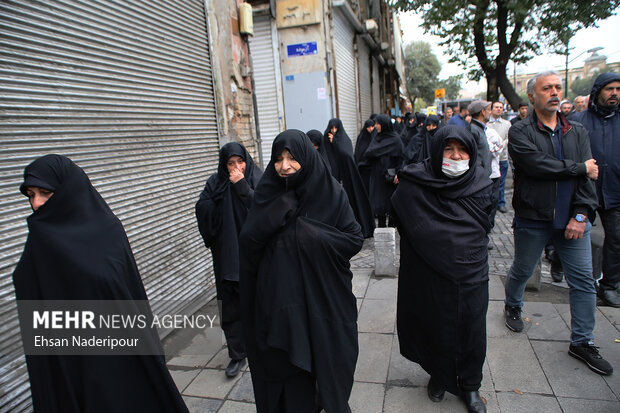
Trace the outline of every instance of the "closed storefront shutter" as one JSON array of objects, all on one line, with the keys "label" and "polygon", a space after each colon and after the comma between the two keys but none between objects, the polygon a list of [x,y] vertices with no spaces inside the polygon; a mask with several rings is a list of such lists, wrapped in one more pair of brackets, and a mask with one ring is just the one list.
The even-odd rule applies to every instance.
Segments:
[{"label": "closed storefront shutter", "polygon": [[278,79],[280,75],[279,66],[279,55],[275,53],[273,36],[277,35],[272,30],[271,16],[267,14],[254,17],[254,36],[250,36],[250,49],[252,57],[253,72],[262,151],[263,155],[264,168],[270,160],[271,154],[271,147],[274,139],[284,128],[284,117],[280,86]]},{"label": "closed storefront shutter", "polygon": [[353,48],[354,31],[340,10],[336,9],[334,13],[335,36],[334,37],[334,54],[336,78],[337,100],[338,116],[341,120],[346,131],[349,136],[354,141],[359,131],[360,127],[358,117],[359,108],[357,100],[358,95],[357,74],[356,63]]},{"label": "closed storefront shutter", "polygon": [[360,121],[361,123],[370,117],[372,110],[371,71],[368,46],[361,38],[358,43],[359,74],[360,104],[361,114]]},{"label": "closed storefront shutter", "polygon": [[106,2],[85,0],[48,2],[21,1],[1,2],[1,62],[2,78],[0,109],[0,172],[1,176],[0,257],[0,411],[30,411],[31,407],[28,379],[18,326],[11,274],[21,254],[27,234],[26,218],[31,212],[26,199],[18,191],[24,167],[37,157],[50,153],[65,154],[82,167],[125,227],[154,311],[191,312],[213,295],[212,261],[197,230],[194,206],[207,178],[217,169],[218,134],[204,2],[200,0],[184,1]]},{"label": "closed storefront shutter", "polygon": [[372,112],[378,114],[383,112],[382,109],[380,91],[380,82],[379,65],[376,59],[372,58]]}]

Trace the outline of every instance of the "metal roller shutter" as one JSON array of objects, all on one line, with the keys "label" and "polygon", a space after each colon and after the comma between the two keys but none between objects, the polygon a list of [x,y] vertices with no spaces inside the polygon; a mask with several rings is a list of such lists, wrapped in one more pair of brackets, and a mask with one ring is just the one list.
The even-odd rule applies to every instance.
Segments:
[{"label": "metal roller shutter", "polygon": [[274,53],[274,37],[278,34],[273,31],[271,15],[263,15],[254,17],[254,36],[251,37],[250,44],[252,59],[254,80],[262,150],[263,155],[264,169],[271,158],[271,149],[274,138],[284,129],[284,116],[281,95],[281,86],[278,81],[279,73],[279,55]]},{"label": "metal roller shutter", "polygon": [[338,116],[342,122],[346,132],[355,144],[355,140],[360,128],[358,118],[358,110],[357,98],[358,94],[356,64],[353,48],[354,31],[340,11],[337,8],[334,12],[335,35],[334,44],[335,54],[334,52],[338,108]]},{"label": "metal roller shutter", "polygon": [[2,81],[0,92],[0,207],[2,212],[0,222],[0,411],[31,411],[30,392],[15,308],[12,272],[21,254],[27,233],[26,218],[31,212],[26,200],[18,191],[24,167],[35,158],[50,153],[66,154],[84,169],[95,186],[124,224],[148,294],[156,311],[194,311],[191,307],[205,302],[213,293],[212,261],[196,228],[194,205],[207,177],[217,169],[218,134],[204,2],[200,0],[186,1],[68,1],[58,0],[53,2],[16,1],[0,3],[0,46]]},{"label": "metal roller shutter", "polygon": [[371,77],[369,51],[367,44],[361,39],[359,39],[358,44],[359,74],[360,96],[360,123],[369,118],[372,112],[372,104]]},{"label": "metal roller shutter", "polygon": [[378,114],[383,112],[382,109],[380,92],[379,73],[379,65],[376,59],[372,58],[372,112]]}]

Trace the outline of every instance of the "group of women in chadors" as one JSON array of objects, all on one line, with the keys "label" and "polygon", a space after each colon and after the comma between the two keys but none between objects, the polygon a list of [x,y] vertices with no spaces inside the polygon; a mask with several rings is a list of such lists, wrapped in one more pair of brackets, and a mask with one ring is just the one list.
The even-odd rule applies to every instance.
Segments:
[{"label": "group of women in chadors", "polygon": [[[485,317],[488,299],[487,232],[491,182],[476,161],[477,151],[473,136],[463,127],[444,127],[431,115],[419,124],[415,115],[408,114],[398,133],[390,116],[379,114],[365,121],[354,146],[339,119],[330,120],[324,132],[288,129],[275,137],[264,174],[243,145],[234,141],[220,148],[218,170],[208,179],[195,207],[198,229],[213,258],[218,303],[230,361],[224,373],[233,378],[249,362],[257,412],[347,413],[358,355],[357,302],[352,290],[351,258],[361,250],[365,238],[372,237],[375,226],[395,226],[400,234],[401,259],[398,290],[397,323],[401,353],[429,373],[428,394],[432,401],[442,401],[446,390],[461,397],[470,412],[486,412],[478,392],[486,349]],[[65,156],[50,155],[37,159],[25,169],[21,192],[28,196],[34,212],[27,218],[30,232],[23,255],[13,274],[17,301],[41,299],[148,300],[123,227],[81,169]],[[187,411],[161,356],[27,356],[35,412]],[[152,333],[153,344],[160,347],[156,330]]]}]

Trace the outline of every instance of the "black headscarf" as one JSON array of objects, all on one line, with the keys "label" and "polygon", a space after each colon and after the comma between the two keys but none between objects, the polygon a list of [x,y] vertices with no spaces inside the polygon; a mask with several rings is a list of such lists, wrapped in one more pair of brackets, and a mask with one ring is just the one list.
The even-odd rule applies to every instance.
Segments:
[{"label": "black headscarf", "polygon": [[[475,138],[464,128],[449,125],[438,130],[431,140],[430,157],[421,163],[408,165],[399,172],[400,183],[392,198],[392,203],[401,223],[400,230],[405,231],[412,244],[418,246],[419,252],[441,276],[459,281],[465,280],[480,281],[488,278],[487,252],[486,248],[488,241],[486,234],[490,228],[488,214],[491,203],[491,181],[485,173],[484,169],[476,163],[478,154]],[[451,178],[442,173],[443,151],[448,139],[456,139],[464,145],[470,155],[469,170],[459,177]],[[416,220],[405,220],[408,216],[416,217]]]},{"label": "black headscarf", "polygon": [[[317,381],[321,406],[328,411],[345,411],[353,382],[353,375],[357,358],[356,301],[352,293],[349,260],[361,247],[363,239],[344,190],[328,171],[324,161],[303,132],[296,130],[287,130],[276,137],[273,143],[271,159],[255,192],[255,201],[241,234],[241,277],[242,313],[248,358],[254,381],[284,382],[296,368],[312,373]],[[285,148],[301,165],[301,170],[283,179],[277,173],[273,164]],[[269,404],[271,395],[258,392],[256,396],[257,406]]]},{"label": "black headscarf", "polygon": [[[422,161],[430,156],[430,142],[433,136],[439,128],[440,122],[441,124],[439,117],[435,115],[429,115],[424,122],[424,126],[411,140],[405,149],[405,157],[407,163],[417,163]],[[426,127],[431,124],[437,126],[438,128],[429,131]]]},{"label": "black headscarf", "polygon": [[[242,144],[235,142],[225,144],[221,149],[219,156],[218,172],[208,179],[195,208],[198,226],[206,247],[211,248],[214,264],[217,288],[222,280],[239,281],[238,240],[238,235],[244,222],[253,197],[253,191],[262,176],[262,172],[255,164],[251,156]],[[229,179],[230,175],[227,166],[227,161],[233,156],[239,156],[246,162],[244,178],[233,185]]]},{"label": "black headscarf", "polygon": [[377,124],[381,125],[381,132],[378,132],[375,139],[369,145],[364,155],[364,158],[369,159],[378,158],[384,156],[402,156],[403,152],[403,147],[401,139],[393,129],[392,123],[389,117],[385,113],[377,116],[375,120]]},{"label": "black headscarf", "polygon": [[307,135],[310,139],[313,144],[320,150],[323,146],[323,134],[319,131],[315,129],[313,129],[306,132]]},{"label": "black headscarf", "polygon": [[[328,125],[323,135],[323,145],[329,164],[330,164],[333,176],[338,180],[340,180],[340,173],[339,166],[341,154],[345,154],[353,157],[353,147],[351,139],[345,131],[341,120],[337,118],[333,118],[328,123]],[[329,141],[328,134],[331,133],[331,129],[333,126],[337,126],[337,130],[331,142]]]},{"label": "black headscarf", "polygon": [[[403,147],[407,147],[411,139],[417,132],[417,127],[415,117],[412,113],[408,112],[404,119],[404,127],[400,136],[403,142]],[[413,118],[413,122],[408,122]]]},{"label": "black headscarf", "polygon": [[[356,163],[353,157],[351,147],[351,141],[342,126],[342,122],[339,119],[335,118],[330,120],[327,128],[323,136],[323,142],[319,149],[319,151],[325,160],[334,178],[342,184],[348,196],[349,201],[358,222],[361,226],[364,237],[367,238],[373,236],[374,226],[374,221],[366,187],[365,187]],[[333,142],[330,144],[327,134],[331,132],[332,125],[339,128],[333,137]]]},{"label": "black headscarf", "polygon": [[373,119],[369,119],[365,121],[365,122],[357,138],[356,143],[354,155],[355,164],[359,164],[372,139],[373,135],[377,133],[373,130],[370,134],[367,130],[368,127],[376,125]]},{"label": "black headscarf", "polygon": [[[84,171],[69,159],[60,155],[45,155],[24,168],[24,184],[19,188],[24,194],[27,186],[36,186],[52,190],[54,194],[27,218],[29,232],[23,254],[13,274],[13,279],[18,306],[21,300],[148,300],[123,226],[91,183]],[[85,411],[94,412],[127,411],[187,412],[185,405],[167,369],[163,356],[51,356],[26,356],[35,411],[56,412],[60,413]],[[151,340],[154,347],[161,346],[156,332],[153,330],[141,339]]]}]

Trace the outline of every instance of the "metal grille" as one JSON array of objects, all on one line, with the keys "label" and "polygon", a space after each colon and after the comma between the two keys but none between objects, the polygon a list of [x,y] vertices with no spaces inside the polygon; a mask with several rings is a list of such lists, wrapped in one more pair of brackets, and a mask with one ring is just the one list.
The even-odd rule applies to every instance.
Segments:
[{"label": "metal grille", "polygon": [[345,130],[352,140],[354,144],[361,125],[359,126],[357,96],[358,96],[357,77],[355,59],[353,51],[353,44],[354,34],[353,29],[340,11],[336,9],[334,13],[335,34],[334,43],[335,57],[334,55],[336,77],[338,108],[338,116],[341,120]]},{"label": "metal grille", "polygon": [[264,170],[271,157],[271,149],[274,138],[284,129],[284,117],[281,100],[281,86],[277,80],[280,73],[276,72],[278,55],[274,55],[273,33],[270,15],[255,16],[254,23],[254,34],[250,41],[250,47],[252,58],[256,97],[262,150],[263,154]]},{"label": "metal grille", "polygon": [[365,41],[359,38],[358,45],[359,72],[360,98],[360,122],[362,122],[369,118],[372,112],[372,106],[371,77],[369,53],[368,47]]},{"label": "metal grille", "polygon": [[165,300],[170,308],[153,307],[154,311],[190,311],[213,294],[212,262],[197,230],[194,205],[206,179],[217,168],[218,136],[205,10],[203,0],[101,1],[57,1],[52,2],[16,1],[0,2],[0,68],[2,79],[0,91],[0,209],[0,355],[0,411],[31,411],[30,392],[17,321],[12,280],[13,269],[21,254],[27,234],[26,218],[31,212],[26,200],[18,191],[24,167],[37,157],[50,153],[67,155],[84,169],[99,192],[124,224],[150,299]]}]

